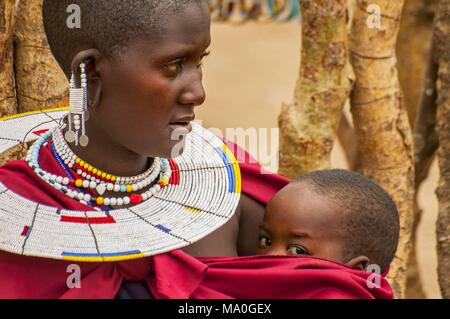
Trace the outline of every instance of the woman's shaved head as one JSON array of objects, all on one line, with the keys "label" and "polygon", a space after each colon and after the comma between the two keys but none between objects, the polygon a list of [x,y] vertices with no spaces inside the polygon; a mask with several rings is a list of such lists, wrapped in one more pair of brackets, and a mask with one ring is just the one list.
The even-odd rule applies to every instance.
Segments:
[{"label": "woman's shaved head", "polygon": [[[111,58],[118,58],[130,42],[141,37],[163,37],[166,23],[166,19],[168,15],[182,11],[189,4],[196,3],[200,6],[207,6],[206,1],[201,0],[81,0],[43,0],[43,17],[46,34],[53,54],[65,73],[69,78],[71,61],[77,52],[89,48],[95,48]],[[74,4],[79,6],[81,23],[80,28],[69,28],[67,21],[71,15],[71,11],[67,12],[67,8]]]}]

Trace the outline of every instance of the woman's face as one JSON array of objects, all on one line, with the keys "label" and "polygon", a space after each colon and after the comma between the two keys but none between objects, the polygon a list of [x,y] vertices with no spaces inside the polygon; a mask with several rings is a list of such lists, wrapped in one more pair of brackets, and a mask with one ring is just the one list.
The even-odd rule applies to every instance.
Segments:
[{"label": "woman's face", "polygon": [[184,135],[192,129],[189,123],[194,119],[194,108],[204,103],[205,95],[202,83],[202,75],[201,62],[210,44],[210,20],[207,6],[193,3],[180,13],[174,13],[167,18],[167,23],[164,27],[162,36],[156,36],[132,42],[119,59],[99,59],[97,69],[102,85],[102,93],[100,102],[91,112],[91,120],[115,142],[140,155],[151,157],[172,157],[172,150],[180,145],[180,135]]}]

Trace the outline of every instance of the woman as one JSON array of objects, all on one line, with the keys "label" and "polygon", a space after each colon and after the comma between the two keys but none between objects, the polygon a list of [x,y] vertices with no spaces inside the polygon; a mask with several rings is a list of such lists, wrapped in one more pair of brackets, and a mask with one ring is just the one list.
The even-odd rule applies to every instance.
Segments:
[{"label": "woman", "polygon": [[[85,212],[86,217],[61,216],[68,223],[61,236],[73,234],[74,223],[88,223],[84,230],[95,232],[97,222],[108,223],[117,215],[90,218],[87,211],[125,208],[132,212],[135,206],[146,200],[145,192],[154,187],[157,194],[167,183],[170,174],[160,178],[161,187],[153,182],[133,185],[134,197],[119,197],[120,190],[112,186],[101,190],[99,178],[87,181],[94,170],[102,171],[108,180],[115,176],[140,176],[145,174],[159,158],[171,158],[177,148],[183,157],[184,144],[177,138],[192,130],[195,108],[204,102],[205,94],[202,84],[201,64],[210,44],[210,21],[207,3],[201,0],[159,0],[137,1],[109,0],[45,0],[43,13],[46,32],[52,52],[72,85],[72,111],[59,131],[48,132],[25,161],[11,162],[0,169],[0,182],[10,191],[35,202],[60,209]],[[136,254],[114,261],[117,256],[96,256],[105,262],[80,261],[87,256],[66,255],[66,260],[55,260],[40,252],[31,256],[24,254],[26,238],[22,247],[22,253],[0,252],[0,298],[150,298],[152,294],[162,298],[260,298],[331,297],[310,285],[307,294],[295,288],[305,275],[298,277],[296,272],[306,261],[289,258],[207,258],[211,256],[251,255],[256,252],[257,229],[263,216],[264,206],[277,191],[287,184],[287,180],[275,175],[260,175],[260,166],[245,161],[239,164],[242,172],[242,194],[239,204],[224,226],[185,248],[148,258]],[[253,287],[239,287],[238,291],[228,292],[230,287],[234,287],[241,268],[251,269],[245,276],[255,281]],[[334,297],[372,297],[365,292],[333,287]],[[69,283],[73,260],[77,260],[80,282]],[[315,271],[323,266],[318,260],[306,265],[314,270],[313,278],[322,279]],[[24,228],[22,236],[29,236],[35,218]],[[121,240],[129,239],[118,235],[115,244],[121,250]],[[88,244],[74,240],[72,244],[77,249]],[[79,12],[80,24],[69,23]],[[259,289],[266,279],[271,289]],[[66,179],[72,178],[72,189],[67,189]],[[86,98],[76,88],[87,88]],[[278,267],[275,277],[269,270]],[[209,186],[223,181],[215,179]],[[163,164],[160,170],[170,172]],[[383,289],[380,296],[389,296]],[[169,232],[166,227],[160,227],[161,231]],[[126,237],[133,237],[132,229]],[[75,162],[64,165],[73,158]],[[219,289],[213,283],[220,282]],[[88,112],[82,109],[87,104]],[[50,240],[49,245],[57,244]]]}]

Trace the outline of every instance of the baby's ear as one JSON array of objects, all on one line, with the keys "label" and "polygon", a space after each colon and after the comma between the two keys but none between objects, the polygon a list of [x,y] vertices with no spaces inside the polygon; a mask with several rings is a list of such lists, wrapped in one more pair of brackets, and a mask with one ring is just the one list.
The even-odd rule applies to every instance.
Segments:
[{"label": "baby's ear", "polygon": [[369,264],[369,258],[365,256],[359,256],[355,258],[354,258],[344,264],[347,266],[347,267],[360,269],[361,270],[365,270]]}]

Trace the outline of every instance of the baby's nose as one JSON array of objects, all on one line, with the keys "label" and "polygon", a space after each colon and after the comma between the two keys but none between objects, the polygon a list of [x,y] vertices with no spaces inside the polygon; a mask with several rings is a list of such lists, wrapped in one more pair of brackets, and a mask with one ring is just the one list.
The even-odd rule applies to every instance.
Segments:
[{"label": "baby's nose", "polygon": [[284,246],[282,247],[275,247],[271,246],[266,253],[266,254],[271,255],[287,255],[287,252]]}]

